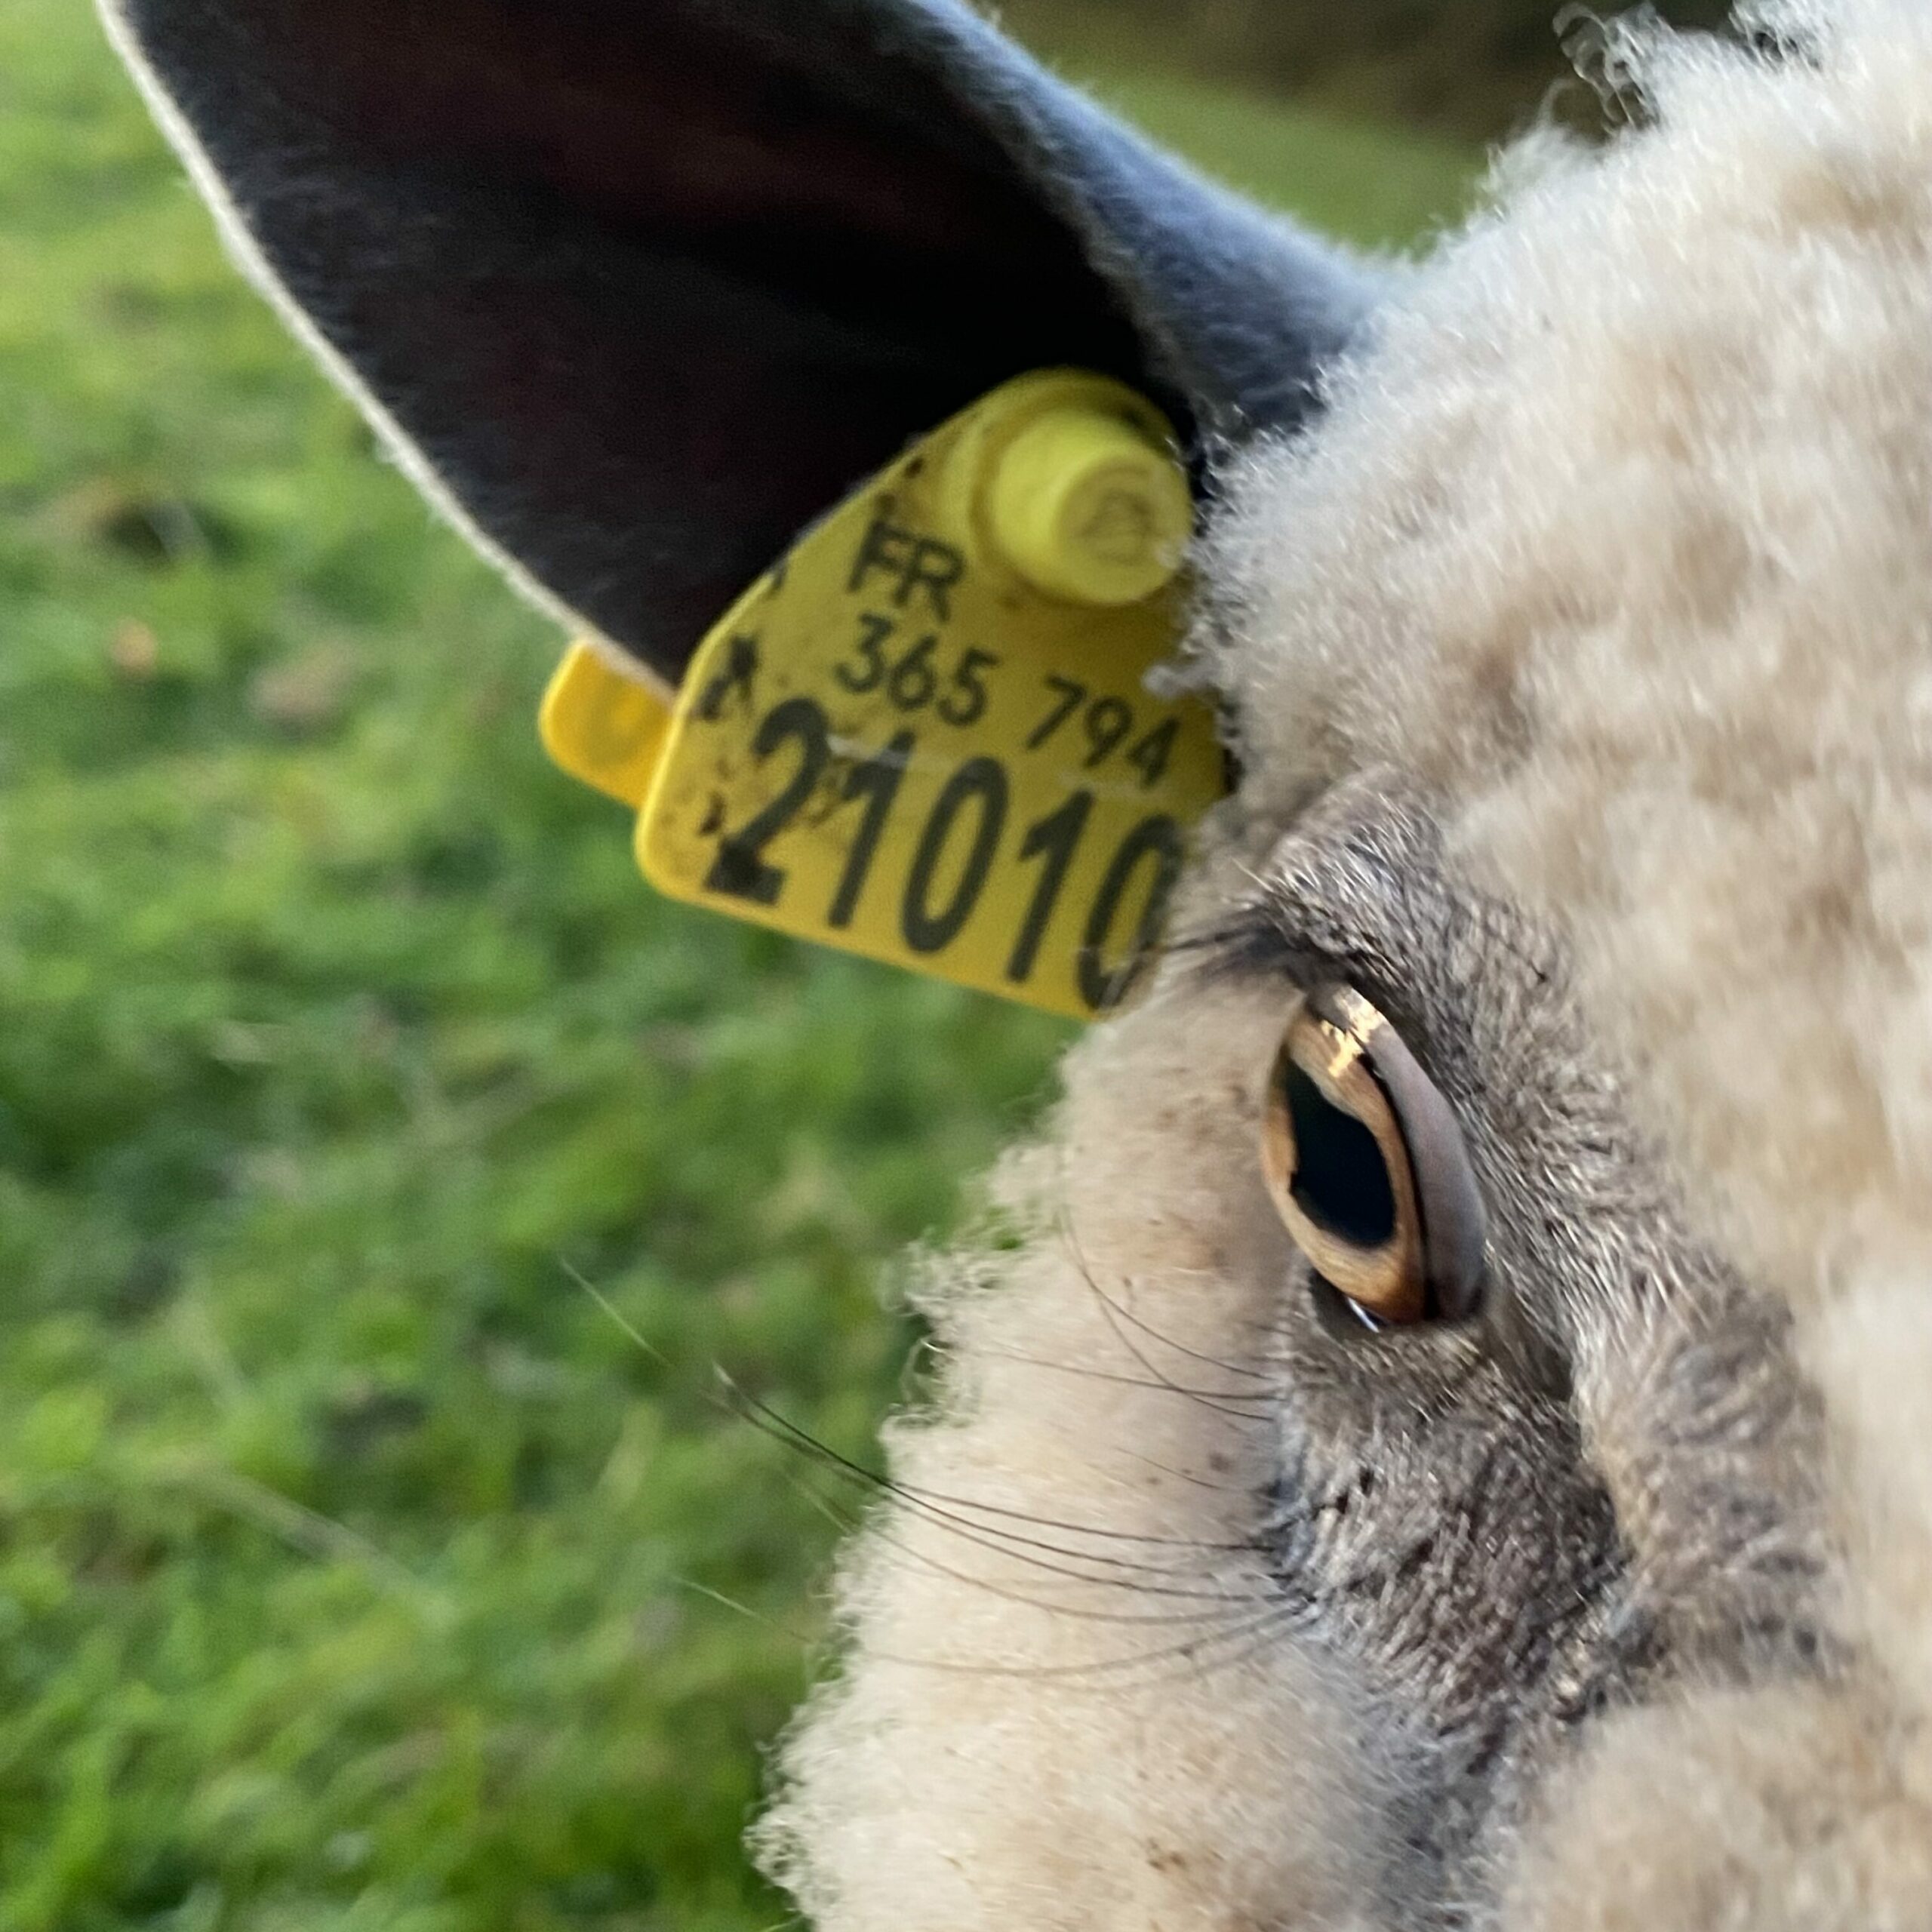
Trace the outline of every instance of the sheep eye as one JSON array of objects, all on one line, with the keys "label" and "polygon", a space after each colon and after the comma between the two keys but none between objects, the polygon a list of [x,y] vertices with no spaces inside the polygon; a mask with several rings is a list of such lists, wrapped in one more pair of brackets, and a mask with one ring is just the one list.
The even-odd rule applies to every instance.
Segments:
[{"label": "sheep eye", "polygon": [[1321,1277],[1375,1324],[1404,1324],[1473,1312],[1481,1290],[1484,1231],[1484,1206],[1460,1131],[1447,1104],[1383,1015],[1350,988],[1330,986],[1308,995],[1287,1028],[1271,1074],[1263,1134],[1263,1165],[1270,1192],[1288,1232]]}]

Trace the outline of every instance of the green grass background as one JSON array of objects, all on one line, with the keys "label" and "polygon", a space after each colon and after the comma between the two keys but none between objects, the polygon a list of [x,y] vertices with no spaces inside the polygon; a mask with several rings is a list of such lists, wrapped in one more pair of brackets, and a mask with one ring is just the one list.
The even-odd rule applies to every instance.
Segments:
[{"label": "green grass background", "polygon": [[[1041,1103],[1064,1029],[1044,1019],[654,902],[632,870],[623,814],[546,767],[531,721],[558,640],[432,521],[219,254],[208,223],[77,0],[0,0],[0,1928],[755,1929],[785,1920],[737,1849],[768,1741],[810,1680],[817,1588],[834,1534],[782,1456],[707,1403],[710,1363],[856,1455],[897,1385],[908,1337],[877,1289],[901,1245],[955,1223],[963,1183]],[[1164,82],[1112,76],[1107,90],[1226,173],[1371,239],[1407,235],[1459,199],[1463,157]],[[592,1281],[674,1366],[657,1367],[576,1283]]]}]

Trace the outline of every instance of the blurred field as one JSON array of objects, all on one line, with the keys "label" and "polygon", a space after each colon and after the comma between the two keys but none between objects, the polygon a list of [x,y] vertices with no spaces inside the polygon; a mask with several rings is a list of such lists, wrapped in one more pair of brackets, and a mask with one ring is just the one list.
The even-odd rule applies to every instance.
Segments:
[{"label": "blurred field", "polygon": [[[1048,1093],[1055,1023],[652,902],[631,870],[623,817],[542,764],[530,720],[556,641],[428,516],[217,254],[208,226],[75,0],[8,0],[0,12],[0,1924],[12,1932],[100,1928],[744,1928],[781,1921],[736,1848],[771,1737],[813,1668],[798,1642],[700,1593],[718,1591],[790,1629],[808,1629],[832,1531],[781,1456],[706,1405],[710,1362],[855,1455],[896,1385],[907,1337],[875,1284],[902,1244],[956,1223],[961,1184]],[[1455,205],[1460,152],[1287,117],[1253,102],[1110,75],[1109,90],[1226,171],[1375,240],[1399,238]],[[576,1283],[582,1275],[678,1367],[659,1370]]]},{"label": "blurred field", "polygon": [[1595,91],[1578,79],[1576,63],[1588,72],[1602,42],[1602,23],[1628,14],[1659,16],[1675,26],[1707,30],[1721,27],[1732,13],[1732,0],[1646,0],[1642,6],[1597,5],[1587,0],[1351,0],[1340,6],[1312,0],[1004,0],[1003,16],[1044,51],[1076,69],[1138,61],[1208,79],[1263,88],[1302,106],[1393,119],[1466,140],[1493,140],[1515,131],[1546,109],[1578,131],[1599,131],[1604,122]]}]

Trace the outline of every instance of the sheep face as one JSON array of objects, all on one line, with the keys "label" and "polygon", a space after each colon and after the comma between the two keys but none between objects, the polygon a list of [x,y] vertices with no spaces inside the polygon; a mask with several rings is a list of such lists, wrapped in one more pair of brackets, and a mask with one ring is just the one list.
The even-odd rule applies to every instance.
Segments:
[{"label": "sheep face", "polygon": [[[1787,1315],[1690,1232],[1568,1002],[1558,949],[1520,914],[1448,875],[1431,822],[1385,777],[1332,794],[1272,857],[1257,895],[1217,940],[1228,971],[1303,994],[1338,981],[1369,995],[1446,1103],[1460,1149],[1408,1135],[1411,1177],[1465,1158],[1488,1235],[1469,1313],[1418,1312],[1372,1333],[1305,1256],[1264,1239],[1238,1264],[1279,1283],[1280,1317],[1266,1364],[1276,1459],[1259,1531],[1287,1628],[1346,1675],[1371,1720],[1364,1749],[1405,1798],[1379,1822],[1393,1915],[1421,1922],[1515,1815],[1547,1765],[1591,1720],[1677,1680],[1809,1672],[1820,1654],[1817,1413],[1789,1357]],[[1380,1163],[1354,1137],[1334,1162]]]},{"label": "sheep face", "polygon": [[1022,369],[1078,365],[1144,390],[1179,427],[1208,504],[1192,674],[1225,700],[1243,774],[1182,891],[1173,946],[1135,1001],[1072,1051],[1056,1118],[994,1177],[993,1238],[932,1262],[920,1292],[943,1367],[932,1401],[887,1431],[891,1475],[838,1581],[847,1656],[785,1744],[761,1855],[827,1930],[1363,1928],[1907,1927],[1932,1914],[1932,1515],[1918,1424],[1927,1378],[1932,764],[1926,758],[1932,414],[1932,25],[1915,0],[1761,9],[1749,46],[1626,35],[1657,118],[1598,159],[1531,142],[1487,216],[1413,276],[1364,267],[1202,184],[1048,78],[953,0],[425,0],[376,16],[346,0],[105,0],[110,26],[254,271],[444,507],[531,589],[669,681],[711,617],[808,521],[916,434]]},{"label": "sheep face", "polygon": [[[1146,1002],[1075,1057],[1059,1137],[1010,1164],[1002,1199],[1033,1238],[1016,1254],[959,1256],[936,1272],[926,1299],[955,1369],[943,1417],[897,1432],[894,1494],[845,1580],[854,1656],[791,1745],[789,1790],[764,1835],[768,1854],[827,1924],[886,1924],[912,1896],[933,1900],[932,1924],[1183,1924],[1491,1923],[1564,1778],[1623,1712],[1818,1693],[1833,1675],[1818,1402],[1793,1362],[1786,1304],[1744,1279],[1685,1214],[1580,1023],[1558,942],[1543,925],[1461,875],[1424,801],[1385,771],[1332,789],[1267,854],[1201,880],[1184,937]],[[1376,1189],[1472,1187],[1484,1222],[1482,1273],[1460,1308],[1374,1324],[1321,1272],[1301,1218],[1281,1212],[1266,1126],[1281,1082],[1281,1042],[1345,987],[1371,1003],[1411,1063],[1398,1081],[1406,1177],[1368,1136],[1345,1137],[1317,1184],[1357,1201]],[[1453,1142],[1417,1131],[1419,1080],[1444,1103]],[[1790,1721],[1777,1703],[1752,1708],[1774,1743]]]}]

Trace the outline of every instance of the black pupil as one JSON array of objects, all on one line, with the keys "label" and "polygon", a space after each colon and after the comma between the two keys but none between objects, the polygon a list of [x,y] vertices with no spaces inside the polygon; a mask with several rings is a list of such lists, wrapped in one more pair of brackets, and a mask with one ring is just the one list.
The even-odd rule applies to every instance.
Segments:
[{"label": "black pupil", "polygon": [[1358,1120],[1331,1103],[1307,1074],[1291,1062],[1285,1066],[1281,1079],[1297,1152],[1290,1192],[1297,1206],[1323,1232],[1364,1250],[1378,1247],[1390,1239],[1395,1230],[1395,1202],[1382,1151],[1370,1130]]}]

